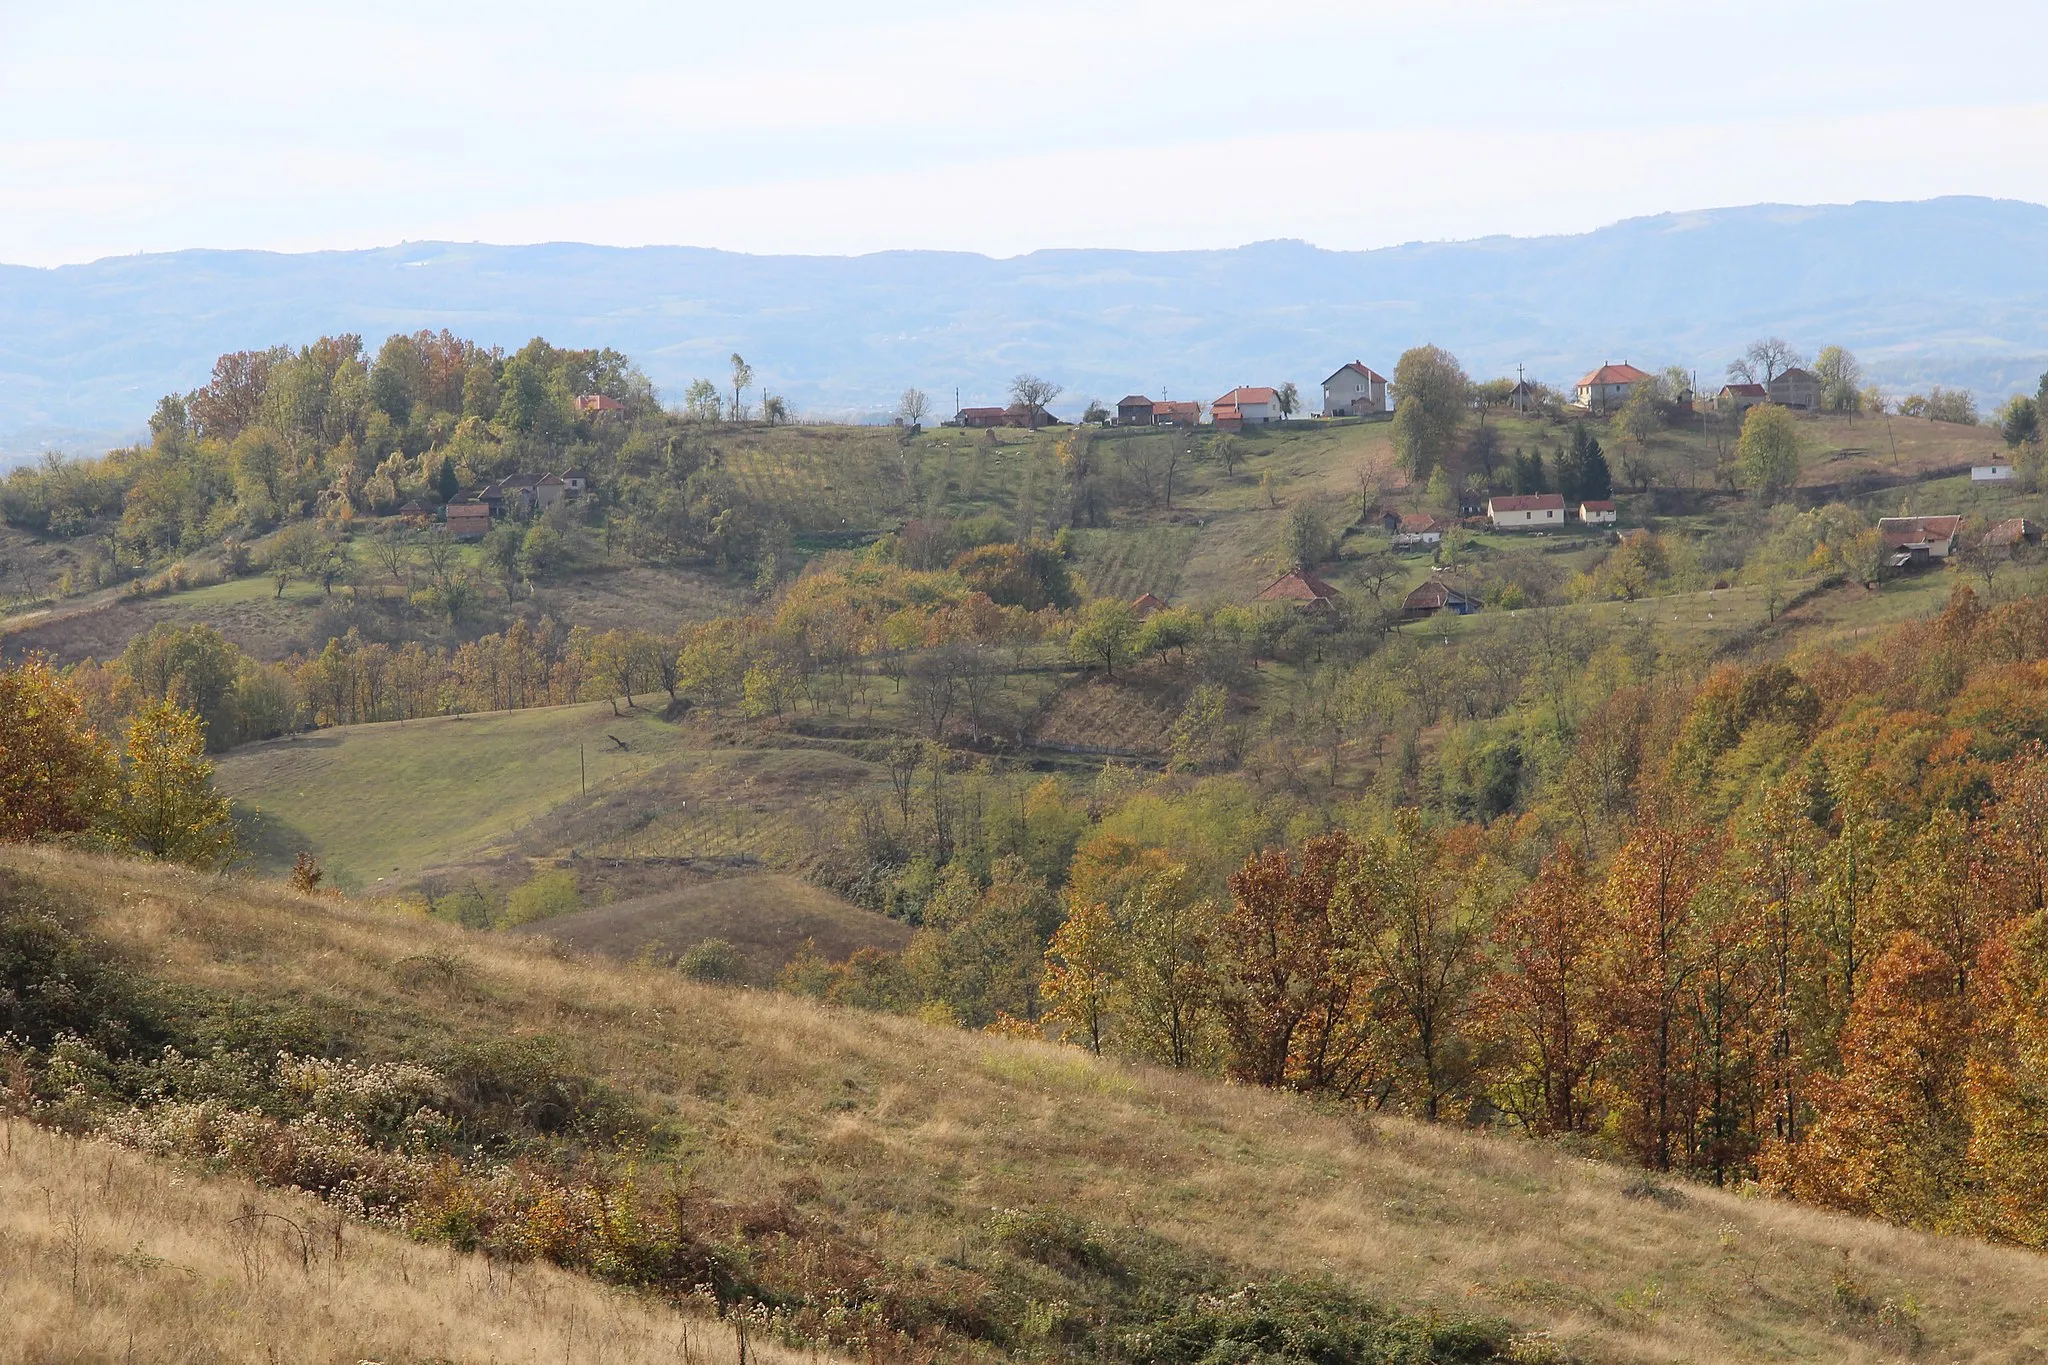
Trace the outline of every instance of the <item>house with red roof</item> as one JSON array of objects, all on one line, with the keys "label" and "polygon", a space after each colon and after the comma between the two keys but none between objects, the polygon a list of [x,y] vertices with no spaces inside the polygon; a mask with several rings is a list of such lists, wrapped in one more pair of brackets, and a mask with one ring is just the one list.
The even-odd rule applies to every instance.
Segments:
[{"label": "house with red roof", "polygon": [[1135,598],[1131,604],[1132,614],[1140,621],[1148,619],[1159,612],[1167,609],[1167,603],[1156,595],[1148,591]]},{"label": "house with red roof", "polygon": [[1576,405],[1582,408],[1603,412],[1623,405],[1636,384],[1651,379],[1649,374],[1625,362],[1619,364],[1609,362],[1580,378],[1576,386]]},{"label": "house with red roof", "polygon": [[600,414],[624,411],[624,404],[604,394],[581,394],[574,397],[574,407],[577,412],[585,414]]},{"label": "house with red roof", "polygon": [[1225,414],[1240,425],[1261,425],[1281,420],[1277,391],[1270,387],[1241,386],[1218,398],[1212,405],[1212,420],[1225,421]]},{"label": "house with red roof", "polygon": [[1566,505],[1562,495],[1555,493],[1497,496],[1489,499],[1486,513],[1496,529],[1506,530],[1562,528],[1566,520]]},{"label": "house with red roof", "polygon": [[1887,570],[1904,570],[1945,562],[1955,553],[1963,518],[1958,515],[1936,515],[1880,518],[1878,525],[1882,556],[1881,567]]},{"label": "house with red roof", "polygon": [[1387,411],[1387,380],[1358,360],[1341,367],[1323,382],[1324,406],[1322,415],[1327,418],[1364,416]]},{"label": "house with red roof", "polygon": [[1580,520],[1587,525],[1612,525],[1618,520],[1618,511],[1616,503],[1611,500],[1584,500],[1579,505]]},{"label": "house with red roof", "polygon": [[1756,383],[1725,384],[1718,392],[1714,401],[1715,410],[1725,415],[1742,416],[1751,408],[1769,402],[1769,394],[1764,385]]},{"label": "house with red roof", "polygon": [[1275,603],[1313,611],[1332,610],[1342,597],[1338,590],[1305,569],[1295,569],[1281,576],[1254,597],[1254,603]]},{"label": "house with red roof", "polygon": [[1201,404],[1197,401],[1181,401],[1161,400],[1153,405],[1152,423],[1156,425],[1179,426],[1196,426],[1201,420]]}]

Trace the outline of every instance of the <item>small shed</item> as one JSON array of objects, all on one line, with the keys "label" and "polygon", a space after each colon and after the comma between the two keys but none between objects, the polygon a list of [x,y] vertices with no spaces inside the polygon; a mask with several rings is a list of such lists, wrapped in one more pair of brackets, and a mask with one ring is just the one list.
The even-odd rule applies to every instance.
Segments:
[{"label": "small shed", "polygon": [[2039,545],[2041,541],[2041,525],[2021,516],[2001,521],[1990,528],[1983,537],[1981,544],[1988,551],[2008,557],[2020,549]]},{"label": "small shed", "polygon": [[489,533],[491,528],[491,507],[486,503],[475,500],[449,503],[445,509],[445,531],[449,536],[459,539],[481,538]]},{"label": "small shed", "polygon": [[1585,500],[1580,503],[1579,510],[1580,520],[1587,525],[1612,525],[1618,520],[1618,508],[1612,500]]},{"label": "small shed", "polygon": [[2015,469],[2010,463],[1996,460],[1988,463],[1972,465],[1970,477],[1973,482],[2000,482],[2013,480],[2016,476]]}]

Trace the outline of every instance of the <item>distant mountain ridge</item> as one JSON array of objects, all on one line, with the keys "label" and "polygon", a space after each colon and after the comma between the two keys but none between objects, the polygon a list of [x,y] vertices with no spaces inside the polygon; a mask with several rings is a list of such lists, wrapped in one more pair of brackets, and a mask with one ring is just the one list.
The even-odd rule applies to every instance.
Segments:
[{"label": "distant mountain ridge", "polygon": [[759,256],[701,248],[411,243],[380,249],[299,254],[203,250],[113,258],[53,270],[0,265],[0,453],[95,449],[137,434],[159,395],[203,383],[216,354],[354,331],[372,347],[390,332],[440,327],[511,348],[538,334],[562,345],[610,345],[631,354],[671,398],[696,376],[722,378],[731,352],[746,354],[766,384],[807,415],[881,417],[906,386],[925,388],[938,408],[999,399],[1011,375],[1032,370],[1065,385],[1060,411],[1134,392],[1205,400],[1238,384],[1295,381],[1306,392],[1354,357],[1387,371],[1402,348],[1430,340],[1454,350],[1477,376],[1515,372],[1561,384],[1608,359],[1695,367],[1705,385],[1749,337],[1776,333],[1808,353],[1831,341],[1856,349],[1875,381],[1897,389],[1937,382],[1972,387],[1986,403],[2048,371],[2048,206],[1960,197],[1813,207],[1762,205],[1636,218],[1580,235],[1425,243],[1350,253],[1285,240],[1212,251],[1047,250],[1005,260],[958,252],[898,251],[855,257]]}]

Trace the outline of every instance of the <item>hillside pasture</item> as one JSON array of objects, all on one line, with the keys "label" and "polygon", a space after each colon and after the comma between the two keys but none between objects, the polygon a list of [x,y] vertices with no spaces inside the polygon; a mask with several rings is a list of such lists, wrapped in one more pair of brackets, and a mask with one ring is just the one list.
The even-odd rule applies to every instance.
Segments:
[{"label": "hillside pasture", "polygon": [[[0,1361],[26,1362],[206,1361],[226,1365],[268,1365],[272,1362],[490,1361],[513,1365],[651,1365],[685,1359],[725,1365],[739,1360],[736,1338],[724,1325],[611,1291],[576,1275],[541,1264],[499,1264],[340,1217],[311,1197],[190,1171],[105,1143],[64,1136],[9,1117],[0,1161]],[[772,1342],[748,1342],[748,1357],[777,1365],[798,1359]]]},{"label": "hillside pasture", "polygon": [[313,853],[342,887],[390,888],[436,864],[469,860],[509,844],[522,828],[566,803],[582,800],[585,778],[593,795],[680,755],[685,746],[681,733],[645,706],[615,717],[609,704],[599,703],[342,727],[242,747],[221,759],[217,782],[235,800],[245,845],[258,869],[288,869],[299,850]]},{"label": "hillside pasture", "polygon": [[786,874],[762,873],[689,880],[673,889],[524,925],[514,932],[549,938],[580,952],[626,961],[674,961],[708,940],[721,940],[735,948],[743,965],[736,980],[758,986],[773,985],[783,967],[808,945],[829,961],[841,961],[863,948],[899,951],[910,938],[909,925],[857,907],[821,888]]},{"label": "hillside pasture", "polygon": [[[1007,1257],[994,1209],[1065,1220],[1231,1276],[1236,1283],[1279,1274],[1324,1279],[1410,1312],[1499,1315],[1539,1342],[1577,1359],[1632,1362],[1753,1359],[2019,1361],[2048,1351],[2048,1262],[2030,1252],[1915,1232],[1605,1165],[1558,1146],[1381,1115],[1321,1110],[1300,1097],[1098,1058],[1080,1049],[1000,1038],[770,994],[697,985],[659,968],[580,960],[531,941],[155,866],[15,846],[0,851],[19,893],[55,903],[110,955],[169,984],[332,1031],[363,1059],[439,1053],[481,1039],[544,1041],[559,1067],[607,1086],[660,1131],[692,1182],[729,1200],[804,1200],[891,1267],[943,1264],[1033,1297],[1078,1286]],[[420,963],[445,964],[445,989],[417,990]],[[188,1261],[144,1232],[150,1253]],[[40,1212],[43,1202],[25,1194],[7,1206]]]}]

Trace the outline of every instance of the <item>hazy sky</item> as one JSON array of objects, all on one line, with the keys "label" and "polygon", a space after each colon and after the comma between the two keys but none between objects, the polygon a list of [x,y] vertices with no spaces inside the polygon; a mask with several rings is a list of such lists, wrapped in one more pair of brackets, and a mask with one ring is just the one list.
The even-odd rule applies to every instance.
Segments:
[{"label": "hazy sky", "polygon": [[1203,247],[1296,236],[1330,247],[1369,247],[1416,239],[1576,230],[1664,209],[1972,193],[2048,201],[2048,4],[2040,0],[1723,0],[1423,0],[1264,4],[887,0],[700,5],[361,0],[316,6],[289,0],[0,0],[0,261],[41,265],[192,246],[312,249],[427,239],[697,244],[763,252],[945,247],[1007,255],[1047,246]]}]

